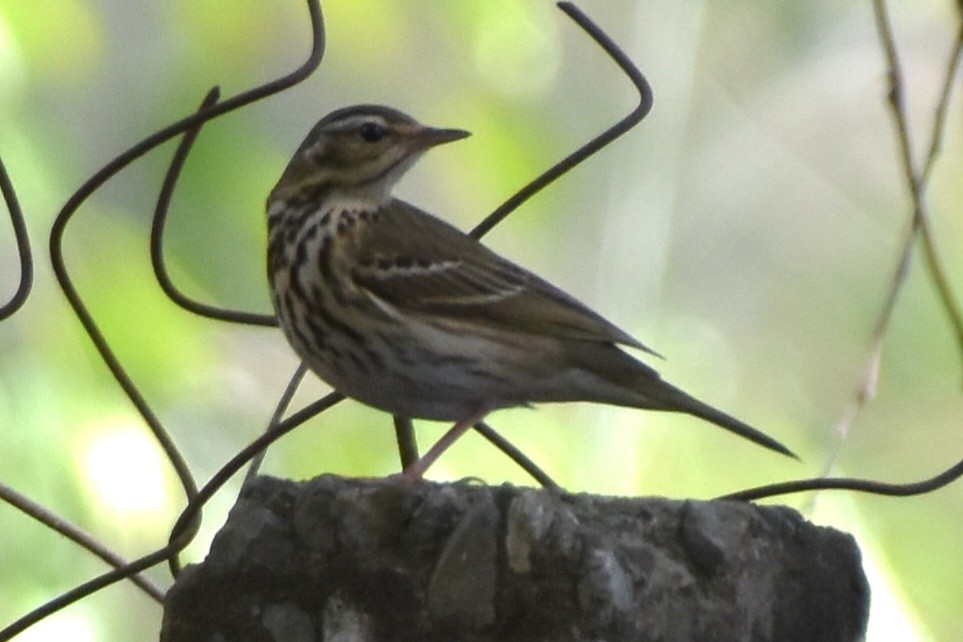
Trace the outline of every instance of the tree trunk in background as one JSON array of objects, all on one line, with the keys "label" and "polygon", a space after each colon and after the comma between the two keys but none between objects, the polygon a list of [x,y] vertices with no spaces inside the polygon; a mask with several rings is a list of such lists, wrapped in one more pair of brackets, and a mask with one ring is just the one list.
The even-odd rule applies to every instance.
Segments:
[{"label": "tree trunk in background", "polygon": [[418,483],[400,479],[362,480],[323,476],[303,484],[260,476],[247,485],[204,563],[186,568],[167,596],[162,642],[266,641],[290,642],[445,641],[664,641],[761,640],[833,642],[863,639],[870,594],[854,539],[844,533],[812,525],[791,509],[734,502],[612,498],[506,486]]}]

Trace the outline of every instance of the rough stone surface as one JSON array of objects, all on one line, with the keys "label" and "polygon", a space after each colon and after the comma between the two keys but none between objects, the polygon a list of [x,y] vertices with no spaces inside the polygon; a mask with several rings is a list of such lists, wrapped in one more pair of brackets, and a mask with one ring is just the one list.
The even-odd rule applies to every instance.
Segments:
[{"label": "rough stone surface", "polygon": [[851,536],[809,524],[792,509],[719,501],[678,501],[655,498],[622,499],[502,486],[414,483],[399,479],[356,480],[325,476],[301,484],[261,476],[247,485],[203,564],[187,567],[167,597],[162,642],[266,641],[274,642],[489,641],[712,641],[716,640],[847,641],[863,639],[869,598],[858,549]]}]

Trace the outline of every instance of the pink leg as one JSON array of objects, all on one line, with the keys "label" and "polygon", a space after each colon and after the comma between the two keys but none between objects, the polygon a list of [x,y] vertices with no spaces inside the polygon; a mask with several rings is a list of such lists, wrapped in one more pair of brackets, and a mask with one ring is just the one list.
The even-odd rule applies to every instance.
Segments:
[{"label": "pink leg", "polygon": [[422,456],[404,469],[402,475],[414,479],[421,479],[430,466],[473,425],[483,419],[488,411],[484,410],[456,423]]}]

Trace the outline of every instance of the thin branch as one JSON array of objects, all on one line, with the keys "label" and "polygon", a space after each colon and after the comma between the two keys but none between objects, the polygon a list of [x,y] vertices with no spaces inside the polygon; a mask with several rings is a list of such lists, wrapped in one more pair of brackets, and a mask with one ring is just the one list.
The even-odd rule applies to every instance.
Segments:
[{"label": "thin branch", "polygon": [[917,174],[914,166],[909,126],[905,108],[903,75],[885,0],[873,0],[874,15],[888,71],[889,85],[888,102],[893,115],[899,143],[901,164],[913,203],[913,216],[907,227],[898,262],[872,333],[860,382],[836,425],[837,443],[823,467],[822,476],[828,475],[834,466],[844,441],[860,412],[875,395],[881,369],[883,342],[912,263],[916,238],[918,233],[923,241],[925,259],[947,315],[954,329],[959,346],[963,352],[963,320],[937,256],[924,203],[925,190],[941,148],[944,135],[946,115],[963,51],[963,21],[961,21],[957,36],[948,59],[941,92],[938,100],[926,158],[922,172]]},{"label": "thin branch", "polygon": [[[904,97],[903,75],[885,0],[873,0],[875,22],[889,71],[890,88],[889,103],[894,119],[900,145],[900,156],[904,174],[912,199],[913,214],[911,230],[906,239],[906,245],[911,245],[917,233],[921,235],[926,263],[938,292],[942,304],[953,329],[960,353],[963,359],[963,314],[953,294],[943,268],[937,254],[925,202],[925,187],[942,142],[945,113],[950,97],[954,78],[963,46],[963,25],[961,25],[948,62],[942,93],[938,105],[926,161],[922,172],[917,172],[914,161]],[[893,289],[900,289],[905,276],[905,271],[894,284]]]},{"label": "thin branch", "polygon": [[921,186],[926,187],[936,160],[942,150],[942,144],[946,118],[956,76],[959,70],[961,61],[963,57],[963,14],[960,23],[947,67],[940,95],[935,112],[933,130],[929,149],[920,178]]},{"label": "thin branch", "polygon": [[0,321],[10,317],[22,307],[29,295],[32,286],[33,274],[33,263],[27,230],[23,213],[12,182],[0,157],[0,190],[10,216],[20,261],[20,281],[17,289],[9,301],[0,307]]},{"label": "thin branch", "polygon": [[[4,501],[87,550],[114,568],[126,568],[130,563],[105,546],[92,535],[58,515],[4,484],[0,484],[0,498]],[[128,577],[132,582],[158,603],[163,604],[165,591],[142,575],[135,574]]]}]

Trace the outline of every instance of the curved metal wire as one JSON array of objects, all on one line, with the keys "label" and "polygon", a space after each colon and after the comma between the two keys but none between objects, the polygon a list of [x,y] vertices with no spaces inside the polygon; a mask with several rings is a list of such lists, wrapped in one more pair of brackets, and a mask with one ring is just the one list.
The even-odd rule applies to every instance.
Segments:
[{"label": "curved metal wire", "polygon": [[[164,179],[157,201],[151,229],[150,253],[154,274],[162,290],[174,303],[186,310],[200,316],[216,320],[242,324],[269,327],[277,327],[278,323],[274,315],[260,314],[224,308],[198,301],[186,295],[173,283],[166,265],[163,249],[165,227],[168,217],[170,203],[184,164],[200,131],[202,123],[198,123],[185,132],[176,150]],[[219,89],[215,86],[208,94],[198,111],[202,112],[216,103],[219,97]]]},{"label": "curved metal wire", "polygon": [[476,238],[481,238],[532,196],[638,124],[649,112],[653,104],[652,90],[645,77],[618,45],[580,10],[569,2],[560,2],[556,5],[591,37],[631,80],[639,95],[639,103],[633,111],[617,123],[560,161],[535,179],[506,201],[476,226],[469,234]]},{"label": "curved metal wire", "polygon": [[[312,30],[312,48],[307,60],[292,73],[226,100],[178,121],[147,137],[115,158],[99,170],[72,195],[57,216],[51,229],[50,250],[55,276],[68,301],[101,357],[122,389],[134,405],[165,452],[175,470],[188,497],[188,508],[197,513],[202,503],[189,501],[194,497],[200,497],[190,471],[176,447],[150,407],[119,362],[92,318],[71,280],[63,255],[63,237],[68,223],[76,211],[90,195],[116,174],[136,159],[171,138],[221,115],[283,90],[307,78],[320,65],[325,47],[324,24],[318,0],[307,0]],[[189,542],[195,523],[181,522],[179,540],[132,563],[85,583],[33,610],[0,631],[0,642],[6,641],[51,614],[105,586],[124,579],[171,558]],[[307,414],[297,413],[291,419],[303,418]]]},{"label": "curved metal wire", "polygon": [[20,261],[20,281],[17,289],[10,299],[0,307],[0,321],[10,317],[20,309],[28,298],[32,286],[33,276],[33,263],[28,234],[22,209],[17,198],[14,186],[0,157],[0,191],[6,204],[11,220]]},{"label": "curved metal wire", "polygon": [[504,453],[538,482],[543,487],[549,489],[560,489],[561,487],[546,473],[526,455],[519,449],[485,422],[480,422],[473,426],[474,430]]},{"label": "curved metal wire", "polygon": [[192,532],[202,506],[237,472],[259,452],[268,445],[308,419],[325,410],[343,398],[338,393],[331,393],[294,414],[261,436],[236,455],[223,467],[198,492],[194,500],[187,505],[175,525],[167,545],[140,558],[123,567],[112,570],[82,584],[49,601],[0,630],[0,642],[6,642],[46,617],[100,590],[164,562],[172,558],[190,543]]},{"label": "curved metal wire", "polygon": [[[175,525],[168,545],[121,568],[114,570],[78,587],[47,604],[0,631],[0,641],[9,639],[44,617],[106,586],[131,577],[131,575],[173,558],[190,540],[190,536],[202,506],[233,475],[248,461],[258,455],[268,445],[305,421],[342,400],[342,395],[332,393],[273,426],[264,434],[239,453],[194,495]],[[627,60],[618,48],[592,23],[588,22],[596,32],[586,29],[632,78],[640,92],[640,103],[634,112],[603,134],[578,150],[535,180],[497,209],[473,230],[473,234],[480,237],[496,225],[527,199],[641,120],[651,107],[652,97],[647,84],[639,72],[636,78],[622,63]],[[903,496],[916,495],[938,489],[963,476],[963,460],[954,466],[931,479],[909,484],[890,484],[865,480],[839,478],[804,480],[769,485],[726,495],[719,499],[751,500],[809,490],[842,489],[893,496]],[[91,179],[97,183],[81,198],[75,194],[57,219],[69,219],[73,212],[89,194],[127,164],[156,145],[181,132],[189,132],[191,127],[195,127],[229,110],[224,108],[229,102],[213,105],[174,125],[182,128],[156,140],[134,154],[136,146],[127,152],[130,156],[123,162],[109,165]],[[588,21],[583,14],[568,3],[560,3],[559,7],[585,28],[576,16]],[[100,350],[97,337],[96,325],[91,337]],[[112,372],[120,380],[110,361],[104,357]],[[606,41],[620,55],[613,55],[607,46]],[[139,144],[144,145],[155,137],[151,137]],[[68,220],[63,220],[59,227],[65,227]],[[283,399],[278,409],[283,413]],[[84,323],[84,316],[78,311],[78,315]],[[53,255],[53,237],[52,233],[51,248]],[[316,17],[320,19],[320,8]],[[21,274],[21,288],[24,282]],[[157,136],[168,130],[162,130]],[[634,69],[629,62],[629,69]]]},{"label": "curved metal wire", "polygon": [[[130,562],[124,559],[101,543],[97,538],[60,516],[6,485],[0,483],[0,499],[47,527],[81,546],[114,568],[126,567]],[[146,594],[159,603],[163,603],[164,591],[145,577],[135,574],[130,576],[130,581],[143,590]]]},{"label": "curved metal wire", "polygon": [[114,583],[131,577],[161,563],[177,550],[171,551],[171,546],[165,546],[123,567],[115,569],[89,581],[77,586],[26,614],[0,630],[0,642],[6,642],[47,617],[76,602]]},{"label": "curved metal wire", "polygon": [[83,184],[68,200],[56,218],[51,229],[50,250],[54,271],[59,284],[74,311],[101,357],[118,383],[145,421],[174,468],[189,500],[196,492],[196,486],[188,466],[151,408],[121,365],[94,321],[73,284],[63,256],[63,238],[67,225],[75,212],[92,193],[118,172],[137,158],[169,139],[213,118],[285,89],[307,77],[319,65],[323,55],[325,39],[320,9],[317,0],[307,0],[314,34],[311,53],[305,63],[292,73],[191,115],[149,136],[112,160]]},{"label": "curved metal wire", "polygon": [[175,543],[191,523],[194,514],[235,474],[244,466],[253,460],[270,445],[292,430],[344,400],[344,395],[332,391],[320,399],[308,405],[271,427],[233,457],[213,475],[198,494],[194,502],[185,509],[171,530],[170,541]]},{"label": "curved metal wire", "polygon": [[[298,366],[290,381],[285,388],[268,425],[267,431],[271,430],[282,421],[287,410],[301,382],[308,371],[307,365],[302,361]],[[251,464],[245,476],[245,482],[258,474],[261,465],[266,454],[266,450],[259,453],[252,459]]]},{"label": "curved metal wire", "polygon": [[922,481],[903,484],[899,484],[852,478],[839,478],[821,477],[770,484],[743,490],[717,497],[716,499],[726,500],[752,501],[808,491],[845,490],[861,492],[884,496],[903,497],[925,494],[945,487],[963,476],[963,459],[961,461],[933,477]]}]

